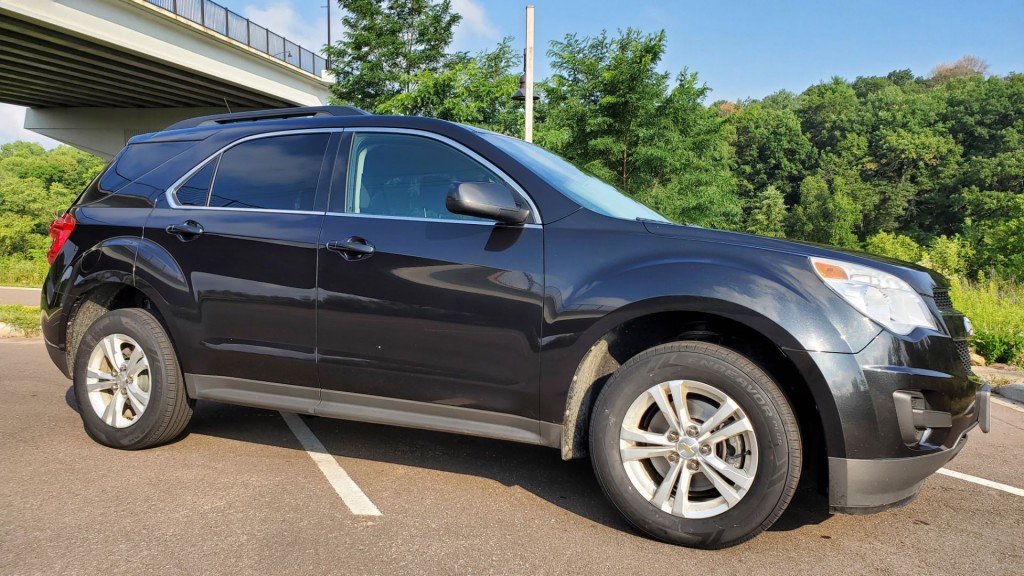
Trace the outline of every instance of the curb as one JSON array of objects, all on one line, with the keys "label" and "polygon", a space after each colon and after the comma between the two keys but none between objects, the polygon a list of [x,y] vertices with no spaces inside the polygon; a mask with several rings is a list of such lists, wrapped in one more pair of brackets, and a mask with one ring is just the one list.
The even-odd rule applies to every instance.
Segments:
[{"label": "curb", "polygon": [[1024,384],[1008,384],[992,388],[993,392],[1007,399],[1020,403],[1024,403]]},{"label": "curb", "polygon": [[0,338],[20,338],[25,336],[22,331],[16,327],[12,325],[0,322]]}]

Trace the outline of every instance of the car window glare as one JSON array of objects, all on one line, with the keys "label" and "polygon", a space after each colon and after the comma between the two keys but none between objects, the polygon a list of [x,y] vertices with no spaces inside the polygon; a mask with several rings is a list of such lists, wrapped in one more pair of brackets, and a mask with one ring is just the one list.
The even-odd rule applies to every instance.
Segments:
[{"label": "car window glare", "polygon": [[603,215],[624,219],[639,219],[669,222],[666,218],[596,177],[586,173],[562,158],[538,146],[516,139],[490,132],[480,134],[487,140],[535,172],[539,177],[578,205]]}]

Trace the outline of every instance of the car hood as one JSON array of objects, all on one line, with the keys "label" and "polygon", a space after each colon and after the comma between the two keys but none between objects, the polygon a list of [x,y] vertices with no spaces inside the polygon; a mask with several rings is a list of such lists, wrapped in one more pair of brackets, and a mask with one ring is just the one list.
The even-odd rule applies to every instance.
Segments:
[{"label": "car hood", "polygon": [[652,234],[696,241],[702,241],[733,245],[740,247],[784,253],[797,256],[830,258],[873,267],[903,279],[922,295],[932,296],[935,288],[949,288],[949,281],[941,274],[918,265],[898,260],[857,251],[805,242],[770,238],[748,234],[709,229],[696,226],[669,224],[643,220],[644,227]]}]

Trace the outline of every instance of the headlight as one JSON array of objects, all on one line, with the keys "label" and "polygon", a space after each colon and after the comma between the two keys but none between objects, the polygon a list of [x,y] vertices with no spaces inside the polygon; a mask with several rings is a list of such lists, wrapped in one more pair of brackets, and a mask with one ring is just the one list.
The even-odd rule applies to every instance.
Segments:
[{"label": "headlight", "polygon": [[936,321],[922,298],[909,284],[895,276],[870,267],[842,261],[811,257],[811,262],[816,273],[829,287],[861,313],[895,333],[905,335],[918,326],[937,330]]}]

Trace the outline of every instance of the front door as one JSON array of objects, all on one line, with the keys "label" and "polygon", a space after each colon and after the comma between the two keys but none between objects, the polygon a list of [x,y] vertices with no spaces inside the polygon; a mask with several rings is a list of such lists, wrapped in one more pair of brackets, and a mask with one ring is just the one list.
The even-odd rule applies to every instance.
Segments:
[{"label": "front door", "polygon": [[334,191],[319,243],[319,305],[317,325],[320,379],[325,403],[333,391],[474,409],[536,418],[543,286],[543,229],[536,224],[514,227],[449,213],[445,207],[446,193],[453,182],[505,181],[481,159],[451,143],[420,134],[356,132],[343,144],[339,165],[346,165]]}]

